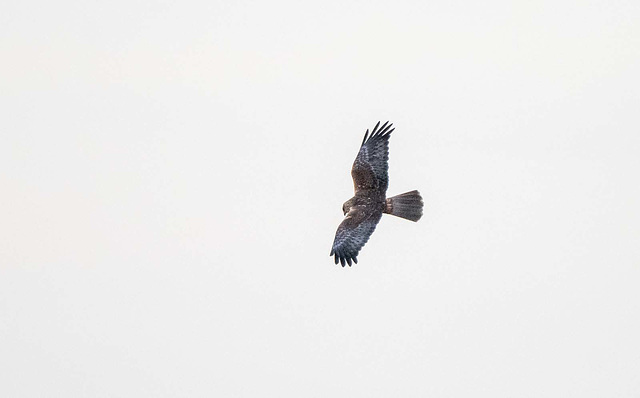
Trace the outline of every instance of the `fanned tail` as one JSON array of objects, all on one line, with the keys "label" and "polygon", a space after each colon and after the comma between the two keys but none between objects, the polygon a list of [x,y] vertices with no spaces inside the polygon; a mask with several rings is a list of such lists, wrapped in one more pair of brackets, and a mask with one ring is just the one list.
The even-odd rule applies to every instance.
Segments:
[{"label": "fanned tail", "polygon": [[423,200],[420,194],[416,189],[412,191],[397,195],[386,199],[386,207],[384,212],[396,216],[416,222],[422,217],[423,211]]}]

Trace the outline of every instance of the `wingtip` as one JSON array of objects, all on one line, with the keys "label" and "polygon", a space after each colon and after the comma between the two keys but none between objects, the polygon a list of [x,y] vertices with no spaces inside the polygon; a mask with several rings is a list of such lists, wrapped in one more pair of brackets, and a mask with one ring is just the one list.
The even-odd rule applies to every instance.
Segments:
[{"label": "wingtip", "polygon": [[358,264],[358,261],[356,256],[348,255],[341,253],[336,252],[334,257],[335,263],[336,265],[340,265],[344,268],[347,264],[350,268],[353,264]]},{"label": "wingtip", "polygon": [[367,129],[364,139],[362,143],[363,144],[368,140],[366,138],[371,139],[378,136],[383,137],[387,136],[396,129],[391,127],[394,125],[387,120],[381,127],[379,120],[369,135],[369,130]]}]

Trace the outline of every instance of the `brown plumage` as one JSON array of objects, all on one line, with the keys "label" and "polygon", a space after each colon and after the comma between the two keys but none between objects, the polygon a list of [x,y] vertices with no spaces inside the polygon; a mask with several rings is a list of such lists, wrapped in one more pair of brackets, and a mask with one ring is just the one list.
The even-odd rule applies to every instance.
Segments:
[{"label": "brown plumage", "polygon": [[352,168],[351,173],[353,179],[355,195],[343,204],[343,212],[346,217],[338,227],[330,255],[335,257],[335,263],[340,262],[343,267],[347,264],[351,266],[353,262],[357,263],[357,256],[360,250],[368,240],[384,213],[393,215],[413,221],[417,221],[422,217],[423,202],[419,192],[415,190],[386,199],[386,192],[388,185],[388,142],[390,135],[394,130],[389,122],[382,125],[378,122],[370,134],[367,130]]}]

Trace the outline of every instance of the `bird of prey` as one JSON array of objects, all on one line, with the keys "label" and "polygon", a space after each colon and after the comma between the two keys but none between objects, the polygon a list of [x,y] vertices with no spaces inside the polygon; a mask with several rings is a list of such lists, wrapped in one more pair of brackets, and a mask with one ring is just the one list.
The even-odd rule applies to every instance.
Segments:
[{"label": "bird of prey", "polygon": [[416,222],[422,217],[423,203],[422,198],[417,190],[404,193],[390,198],[386,198],[386,192],[388,185],[388,142],[390,135],[394,130],[389,122],[382,125],[378,122],[370,134],[367,129],[359,151],[353,164],[351,172],[354,184],[355,195],[343,204],[342,208],[345,218],[338,227],[331,251],[329,256],[335,256],[335,264],[341,263],[343,268],[347,263],[350,267],[353,262],[357,263],[357,256],[360,250],[368,240],[381,218],[383,213],[389,214]]}]

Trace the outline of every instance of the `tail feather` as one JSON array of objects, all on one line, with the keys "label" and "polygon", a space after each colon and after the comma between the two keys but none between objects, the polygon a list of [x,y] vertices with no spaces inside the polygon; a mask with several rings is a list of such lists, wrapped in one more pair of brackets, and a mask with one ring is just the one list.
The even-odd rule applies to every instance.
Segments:
[{"label": "tail feather", "polygon": [[386,208],[384,212],[396,216],[416,222],[422,217],[423,211],[423,200],[418,191],[414,190],[386,199]]}]

